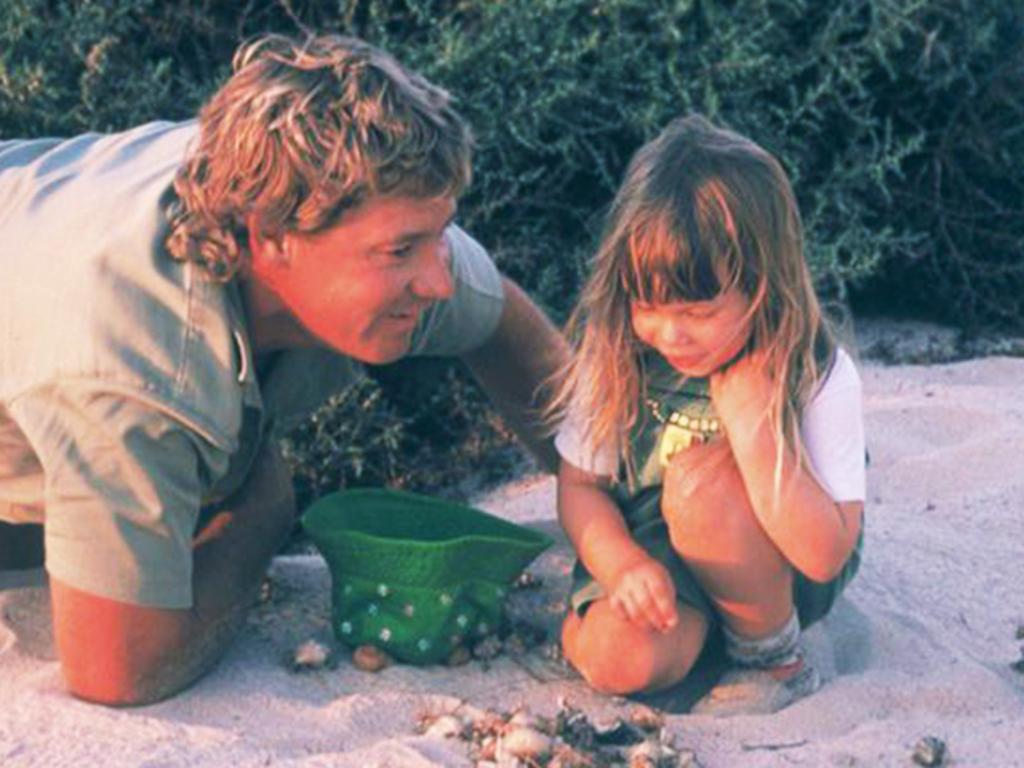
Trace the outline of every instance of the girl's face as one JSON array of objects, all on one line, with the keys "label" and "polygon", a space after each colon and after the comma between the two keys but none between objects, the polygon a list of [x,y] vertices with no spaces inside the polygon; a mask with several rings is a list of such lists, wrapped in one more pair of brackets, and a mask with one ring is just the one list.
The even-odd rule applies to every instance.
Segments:
[{"label": "girl's face", "polygon": [[750,302],[740,290],[733,288],[708,301],[676,301],[660,304],[648,304],[636,301],[631,303],[631,316],[633,329],[639,339],[659,353],[679,372],[690,377],[701,378],[709,376],[738,355],[748,341],[751,331],[749,312]]}]

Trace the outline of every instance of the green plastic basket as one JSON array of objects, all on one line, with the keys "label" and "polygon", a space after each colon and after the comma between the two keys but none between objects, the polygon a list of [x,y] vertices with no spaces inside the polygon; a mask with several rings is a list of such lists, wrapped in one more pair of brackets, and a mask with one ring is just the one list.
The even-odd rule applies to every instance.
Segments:
[{"label": "green plastic basket", "polygon": [[349,645],[374,644],[400,660],[421,665],[445,659],[457,645],[470,643],[498,631],[504,618],[503,606],[508,587],[529,563],[553,542],[548,536],[465,505],[411,493],[384,489],[362,489],[329,494],[311,505],[302,518],[303,525],[327,563],[332,577],[332,623],[337,638]]}]

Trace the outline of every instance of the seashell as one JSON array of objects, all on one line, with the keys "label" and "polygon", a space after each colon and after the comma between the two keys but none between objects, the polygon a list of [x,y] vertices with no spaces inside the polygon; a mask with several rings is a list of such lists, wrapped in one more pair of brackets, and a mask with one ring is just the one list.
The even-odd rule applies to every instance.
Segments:
[{"label": "seashell", "polygon": [[[497,736],[489,735],[482,739],[480,743],[480,748],[476,756],[479,761],[492,761],[496,759],[497,755],[497,749],[499,740]],[[481,765],[478,761],[477,766]]]},{"label": "seashell", "polygon": [[643,742],[646,735],[636,726],[617,718],[609,723],[595,723],[593,729],[595,742],[600,745],[621,746],[627,746]]},{"label": "seashell", "polygon": [[499,738],[497,753],[499,763],[508,757],[513,757],[536,762],[550,754],[552,746],[552,741],[550,737],[532,728],[523,726],[513,727]]},{"label": "seashell", "polygon": [[507,723],[509,727],[522,727],[531,728],[537,730],[542,730],[538,718],[531,714],[526,709],[519,709],[510,717]]},{"label": "seashell", "polygon": [[629,768],[658,768],[661,759],[665,756],[663,747],[656,741],[645,741],[630,748],[628,752],[629,760]]},{"label": "seashell", "polygon": [[423,735],[433,738],[445,739],[450,738],[461,738],[465,731],[465,725],[457,716],[451,715],[441,715],[434,720],[427,728]]},{"label": "seashell", "polygon": [[450,667],[455,667],[462,666],[468,663],[472,660],[472,656],[469,650],[464,646],[458,645],[450,653],[446,660],[446,665]]},{"label": "seashell", "polygon": [[354,650],[352,657],[353,666],[362,671],[374,673],[378,672],[392,664],[392,659],[387,653],[372,645],[361,645]]},{"label": "seashell", "polygon": [[641,705],[633,707],[630,711],[628,716],[629,722],[641,729],[648,732],[657,731],[664,727],[664,716],[652,708]]},{"label": "seashell", "polygon": [[594,746],[596,739],[596,732],[594,727],[590,722],[583,711],[576,709],[566,701],[561,707],[556,716],[555,732],[565,743],[578,749],[587,750]]},{"label": "seashell", "polygon": [[292,665],[293,670],[298,671],[320,669],[326,665],[330,656],[329,648],[316,640],[310,639],[300,644],[294,651]]},{"label": "seashell", "polygon": [[557,744],[555,747],[551,757],[547,763],[547,768],[594,768],[595,764],[594,760],[591,756],[572,747],[564,744]]},{"label": "seashell", "polygon": [[932,736],[926,736],[919,740],[915,746],[912,755],[913,762],[921,766],[931,767],[944,765],[947,757],[947,751],[945,742],[940,738]]}]

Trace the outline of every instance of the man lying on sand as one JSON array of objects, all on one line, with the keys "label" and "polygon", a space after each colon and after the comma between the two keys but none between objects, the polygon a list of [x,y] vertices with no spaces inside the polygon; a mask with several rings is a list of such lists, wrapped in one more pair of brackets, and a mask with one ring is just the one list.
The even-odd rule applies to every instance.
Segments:
[{"label": "man lying on sand", "polygon": [[470,133],[444,92],[363,41],[331,35],[297,41],[270,35],[238,50],[232,76],[204,107],[197,121],[152,123],[118,134],[0,142],[0,282],[8,286],[0,311],[0,569],[38,567],[45,549],[57,649],[69,690],[80,698],[111,705],[145,704],[173,695],[208,671],[238,631],[266,565],[290,530],[295,512],[290,480],[272,436],[350,382],[357,362],[386,363],[411,354],[461,356],[526,443],[549,469],[556,455],[535,418],[534,392],[565,358],[559,334],[521,290],[498,272],[485,250],[454,224],[456,201],[470,177]]}]

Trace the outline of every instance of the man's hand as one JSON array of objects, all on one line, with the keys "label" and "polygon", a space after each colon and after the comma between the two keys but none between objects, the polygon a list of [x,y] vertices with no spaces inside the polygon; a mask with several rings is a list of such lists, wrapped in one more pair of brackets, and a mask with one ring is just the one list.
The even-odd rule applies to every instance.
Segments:
[{"label": "man's hand", "polygon": [[678,623],[675,596],[675,588],[668,572],[661,564],[649,556],[634,560],[618,572],[609,591],[610,603],[622,616],[635,624],[661,632],[667,632]]}]

